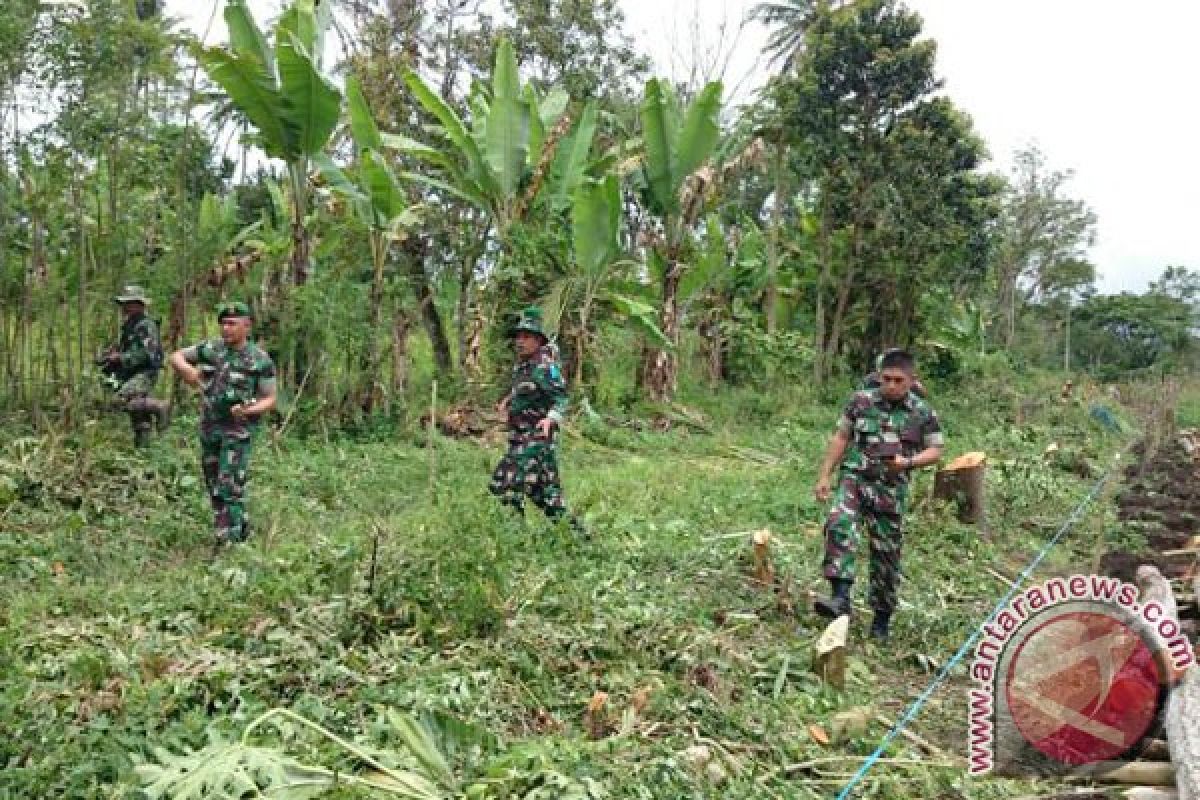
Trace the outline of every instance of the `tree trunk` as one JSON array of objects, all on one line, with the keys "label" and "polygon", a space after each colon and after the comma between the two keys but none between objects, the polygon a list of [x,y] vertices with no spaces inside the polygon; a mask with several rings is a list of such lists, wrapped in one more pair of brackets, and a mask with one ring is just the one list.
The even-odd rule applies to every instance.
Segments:
[{"label": "tree trunk", "polygon": [[818,247],[820,254],[821,266],[815,289],[814,372],[814,380],[817,385],[823,385],[828,376],[827,366],[825,358],[827,333],[826,328],[827,324],[826,291],[832,272],[832,223],[828,200],[822,191],[821,212],[821,222],[818,235]]},{"label": "tree trunk", "polygon": [[425,255],[429,243],[424,237],[414,235],[404,241],[405,263],[411,286],[417,298],[417,310],[430,341],[436,369],[439,377],[444,380],[449,379],[453,372],[453,366],[450,344],[446,336],[444,327],[424,265]]},{"label": "tree trunk", "polygon": [[392,339],[392,393],[394,397],[401,398],[406,390],[408,378],[408,340],[411,321],[406,311],[398,309],[393,320]]},{"label": "tree trunk", "polygon": [[382,365],[383,331],[382,318],[384,291],[384,268],[387,256],[387,243],[386,234],[375,232],[370,234],[370,242],[373,272],[369,303],[368,356],[365,376],[361,376],[362,386],[361,407],[368,413],[374,410],[382,394]]},{"label": "tree trunk", "polygon": [[[666,403],[670,402],[677,388],[677,358],[675,353],[655,347],[648,347],[643,364],[643,385],[650,399],[655,402]],[[660,328],[665,337],[678,349],[680,343],[679,326],[678,291],[683,272],[684,265],[672,257],[663,279],[662,306],[660,320]]]},{"label": "tree trunk", "polygon": [[292,242],[291,267],[293,285],[300,286],[306,284],[311,274],[311,242],[305,223],[305,216],[307,208],[307,175],[306,160],[295,163],[289,163],[288,168],[292,186],[292,210],[291,233]]},{"label": "tree trunk", "polygon": [[764,290],[765,321],[767,335],[775,334],[777,325],[778,281],[778,270],[780,258],[780,244],[783,226],[783,215],[786,193],[785,148],[781,141],[776,147],[775,171],[776,180],[772,210],[772,222],[770,235],[767,242],[767,271],[766,286]]}]

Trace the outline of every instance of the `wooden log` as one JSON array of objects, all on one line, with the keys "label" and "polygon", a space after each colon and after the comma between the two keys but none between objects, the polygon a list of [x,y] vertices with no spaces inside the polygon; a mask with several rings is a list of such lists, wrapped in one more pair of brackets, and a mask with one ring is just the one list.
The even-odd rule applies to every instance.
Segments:
[{"label": "wooden log", "polygon": [[1164,762],[1143,762],[1139,761],[1128,763],[1118,767],[1100,772],[1091,777],[1096,783],[1115,785],[1169,787],[1175,784],[1176,772],[1172,764]]},{"label": "wooden log", "polygon": [[[1164,719],[1168,748],[1175,771],[1175,784],[1181,800],[1200,800],[1200,667],[1192,664],[1173,687],[1167,700]],[[1178,621],[1178,610],[1169,584],[1156,567],[1144,565],[1137,569],[1137,582],[1142,591],[1143,604],[1151,601],[1158,602],[1163,609],[1163,617]],[[1137,783],[1152,783],[1146,780]]]},{"label": "wooden log", "polygon": [[813,670],[822,680],[839,689],[844,687],[846,659],[846,644],[848,636],[850,619],[849,615],[842,615],[829,624],[816,642],[813,663]]},{"label": "wooden log", "polygon": [[1122,792],[1121,797],[1125,800],[1178,800],[1179,796],[1177,790],[1168,788],[1146,787],[1135,787]]},{"label": "wooden log", "polygon": [[1168,746],[1166,741],[1161,739],[1153,739],[1143,746],[1139,755],[1140,760],[1157,761],[1166,761],[1170,760],[1170,756]]},{"label": "wooden log", "polygon": [[969,524],[977,524],[986,530],[986,508],[985,491],[986,455],[981,452],[972,452],[959,457],[935,474],[934,499],[955,501],[959,521]]}]

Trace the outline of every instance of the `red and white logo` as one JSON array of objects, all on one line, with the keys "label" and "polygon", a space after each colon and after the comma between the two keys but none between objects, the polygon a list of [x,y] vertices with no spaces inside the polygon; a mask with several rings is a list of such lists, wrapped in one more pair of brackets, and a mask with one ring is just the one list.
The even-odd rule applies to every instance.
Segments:
[{"label": "red and white logo", "polygon": [[1155,720],[1164,679],[1154,653],[1141,636],[1112,614],[1080,611],[1057,615],[1041,623],[1017,644],[1002,679],[1010,716],[1023,738],[1044,755],[1072,767],[1119,758],[1140,742]]}]

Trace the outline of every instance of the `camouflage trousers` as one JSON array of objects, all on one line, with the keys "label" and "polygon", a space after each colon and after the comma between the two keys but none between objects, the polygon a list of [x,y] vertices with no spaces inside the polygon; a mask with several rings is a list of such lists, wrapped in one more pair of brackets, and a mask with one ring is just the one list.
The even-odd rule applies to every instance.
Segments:
[{"label": "camouflage trousers", "polygon": [[867,529],[869,541],[870,569],[869,603],[872,609],[891,612],[895,609],[899,579],[902,536],[902,521],[909,487],[866,480],[851,473],[842,473],[832,504],[824,526],[825,542],[823,569],[825,578],[854,581],[863,528]]},{"label": "camouflage trousers", "polygon": [[113,405],[116,410],[124,411],[129,414],[133,431],[136,437],[143,438],[152,430],[155,416],[155,402],[151,396],[157,379],[157,372],[141,372],[124,381],[116,391]]},{"label": "camouflage trousers", "polygon": [[245,506],[246,494],[245,489],[252,439],[248,432],[231,432],[203,426],[200,435],[202,468],[214,516],[215,534],[219,540],[235,542],[246,540],[249,532],[249,521]]},{"label": "camouflage trousers", "polygon": [[522,437],[510,438],[508,451],[494,470],[489,486],[489,491],[522,512],[526,494],[550,519],[556,519],[564,515],[566,510],[557,463],[556,444],[552,441]]}]

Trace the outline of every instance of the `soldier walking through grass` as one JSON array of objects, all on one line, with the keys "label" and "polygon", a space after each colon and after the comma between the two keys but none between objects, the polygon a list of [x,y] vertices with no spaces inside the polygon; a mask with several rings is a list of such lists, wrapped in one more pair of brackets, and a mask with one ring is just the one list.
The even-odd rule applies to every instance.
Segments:
[{"label": "soldier walking through grass", "polygon": [[[880,387],[855,392],[845,408],[826,451],[814,492],[819,502],[833,501],[825,525],[824,576],[830,581],[832,597],[815,602],[815,611],[831,619],[851,612],[850,592],[854,582],[864,526],[869,536],[870,569],[869,602],[874,614],[870,636],[886,641],[897,598],[903,525],[910,471],[939,462],[944,442],[937,415],[913,390],[915,359],[901,349],[886,352],[879,367]],[[839,469],[836,490],[831,487],[834,468]]]},{"label": "soldier walking through grass", "polygon": [[551,519],[557,520],[565,517],[578,533],[583,529],[575,516],[567,514],[557,462],[557,434],[568,406],[567,388],[560,366],[544,330],[540,309],[532,307],[524,310],[512,331],[517,360],[513,369],[510,392],[496,405],[499,411],[507,415],[508,451],[495,469],[489,487],[490,491],[523,514],[526,495]]},{"label": "soldier walking through grass", "polygon": [[123,318],[118,343],[108,349],[97,359],[97,363],[115,384],[115,408],[129,413],[136,446],[141,447],[148,445],[152,428],[156,423],[160,430],[167,426],[168,412],[166,403],[153,397],[152,393],[163,364],[163,352],[157,324],[146,313],[149,300],[144,288],[129,284],[113,300],[120,305]]},{"label": "soldier walking through grass", "polygon": [[276,402],[276,370],[271,357],[249,339],[252,328],[252,312],[247,304],[235,302],[221,305],[217,313],[221,336],[175,352],[170,357],[171,366],[186,384],[199,390],[201,397],[200,441],[203,472],[213,511],[217,545],[244,541],[251,533],[245,505],[245,487],[253,437],[263,415],[274,409]]}]

